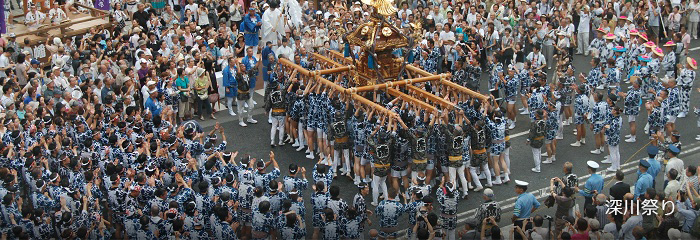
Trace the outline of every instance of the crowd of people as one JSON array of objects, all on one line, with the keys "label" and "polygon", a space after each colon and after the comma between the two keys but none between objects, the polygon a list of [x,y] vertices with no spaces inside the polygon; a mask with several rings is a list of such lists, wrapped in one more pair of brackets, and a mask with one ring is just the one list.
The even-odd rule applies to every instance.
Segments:
[{"label": "crowd of people", "polygon": [[[9,33],[0,38],[0,74],[2,118],[0,152],[0,233],[7,239],[271,239],[457,239],[549,239],[687,239],[700,237],[697,167],[680,159],[682,126],[676,126],[676,120],[700,112],[689,105],[698,63],[688,55],[691,39],[697,39],[700,5],[697,0],[643,1],[520,1],[410,0],[316,1],[297,0],[243,1],[137,1],[111,1],[110,27],[96,26],[83,35],[48,38],[40,47]],[[361,95],[388,109],[391,113],[362,104],[318,79],[305,76],[280,62],[283,58],[312,71],[328,67],[311,53],[329,56],[331,50],[357,59],[370,53],[366,47],[350,45],[345,36],[373,18],[382,19],[412,39],[408,47],[394,49],[393,55],[432,74],[451,73],[451,81],[488,96],[486,100],[430,82],[412,84],[452,103],[456,107],[431,111],[379,90]],[[540,173],[544,164],[554,164],[567,126],[573,130],[576,140],[571,146],[605,156],[605,160],[585,162],[591,177],[579,184],[572,161],[563,163],[564,176],[551,178],[551,196],[542,202],[528,191],[529,183],[513,179],[516,195],[510,234],[501,229],[505,224],[492,186],[511,183],[510,130],[514,129],[519,115],[519,122],[528,126],[527,145],[532,148],[533,172]],[[254,95],[262,83],[264,116],[270,124],[270,146],[290,145],[316,163],[308,172],[296,164],[280,167],[272,151],[268,161],[228,148],[224,126],[218,123],[208,132],[198,122],[225,112],[237,118],[240,127],[256,124]],[[31,4],[23,22],[31,29],[49,23],[58,24],[85,10],[71,1],[57,1],[46,14]],[[641,140],[650,142],[631,186],[624,182],[619,146]],[[458,225],[459,201],[476,192],[484,200],[473,217]],[[353,199],[341,199],[341,188],[334,180],[345,175],[358,187]],[[357,84],[349,74],[327,74],[322,77],[346,88]],[[602,171],[615,172],[617,181],[605,195]],[[557,207],[554,218],[533,212],[544,207]],[[574,59],[590,59],[590,68],[574,69]],[[619,200],[625,201],[624,212],[610,211]],[[660,209],[656,214],[637,211],[643,202],[645,209]],[[663,202],[673,202],[675,209],[661,211]],[[578,198],[583,200],[582,211],[575,210]],[[15,1],[5,1],[5,10],[13,8]],[[625,123],[630,128],[621,142]],[[595,137],[586,144],[588,130]],[[660,172],[665,182],[656,184]],[[645,110],[647,119],[636,118]],[[545,220],[555,227],[545,228]]]}]

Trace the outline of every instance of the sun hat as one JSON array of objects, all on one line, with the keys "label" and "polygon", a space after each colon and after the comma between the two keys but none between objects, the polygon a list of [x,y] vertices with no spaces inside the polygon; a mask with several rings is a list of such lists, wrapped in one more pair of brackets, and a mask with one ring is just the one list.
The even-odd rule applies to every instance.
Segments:
[{"label": "sun hat", "polygon": [[686,60],[687,63],[691,68],[696,69],[697,69],[697,65],[698,67],[696,60],[690,57],[687,57]]}]

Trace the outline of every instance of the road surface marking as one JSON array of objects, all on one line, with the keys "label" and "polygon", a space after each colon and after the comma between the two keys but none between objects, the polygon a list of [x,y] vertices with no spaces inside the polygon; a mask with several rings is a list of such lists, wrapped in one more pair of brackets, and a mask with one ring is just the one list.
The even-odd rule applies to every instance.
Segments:
[{"label": "road surface marking", "polygon": [[255,94],[256,93],[262,96],[265,94],[265,89],[263,88],[261,89],[255,90]]},{"label": "road surface marking", "polygon": [[509,137],[513,138],[517,138],[517,137],[525,135],[529,133],[529,130],[521,132],[514,134],[513,134]]}]

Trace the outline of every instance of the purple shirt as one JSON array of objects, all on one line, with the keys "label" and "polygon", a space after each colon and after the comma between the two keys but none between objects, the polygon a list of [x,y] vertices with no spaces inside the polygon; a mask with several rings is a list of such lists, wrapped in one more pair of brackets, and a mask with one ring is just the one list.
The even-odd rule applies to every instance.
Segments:
[{"label": "purple shirt", "polygon": [[139,80],[143,80],[147,75],[149,70],[146,66],[145,68],[142,68],[137,71],[138,77],[139,75]]}]

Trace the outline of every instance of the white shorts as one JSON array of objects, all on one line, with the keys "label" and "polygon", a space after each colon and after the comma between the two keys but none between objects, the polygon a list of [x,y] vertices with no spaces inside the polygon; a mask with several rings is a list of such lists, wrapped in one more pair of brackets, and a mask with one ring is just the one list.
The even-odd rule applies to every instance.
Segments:
[{"label": "white shorts", "polygon": [[316,129],[312,127],[308,127],[307,126],[306,131],[314,132]]},{"label": "white shorts", "polygon": [[434,170],[435,166],[433,162],[432,164],[432,160],[431,162],[430,160],[426,166],[426,170]]},{"label": "white shorts", "polygon": [[635,122],[636,120],[636,115],[628,115],[628,122]]},{"label": "white shorts", "polygon": [[442,166],[440,167],[442,172],[444,173],[448,173],[449,172],[448,167],[444,166]]},{"label": "white shorts", "polygon": [[391,176],[395,178],[403,177],[408,175],[408,169],[400,171],[396,171],[392,169],[391,172]]},{"label": "white shorts", "polygon": [[677,116],[667,116],[667,123],[675,123],[675,122],[677,118]]},{"label": "white shorts", "polygon": [[326,133],[319,128],[317,128],[316,131],[317,138],[321,138],[326,139],[327,137]]},{"label": "white shorts", "polygon": [[360,165],[364,166],[370,163],[370,161],[366,158],[362,157],[360,160]]},{"label": "white shorts", "polygon": [[507,101],[507,104],[512,105],[514,105],[516,101],[514,100],[510,100],[512,101]]}]

